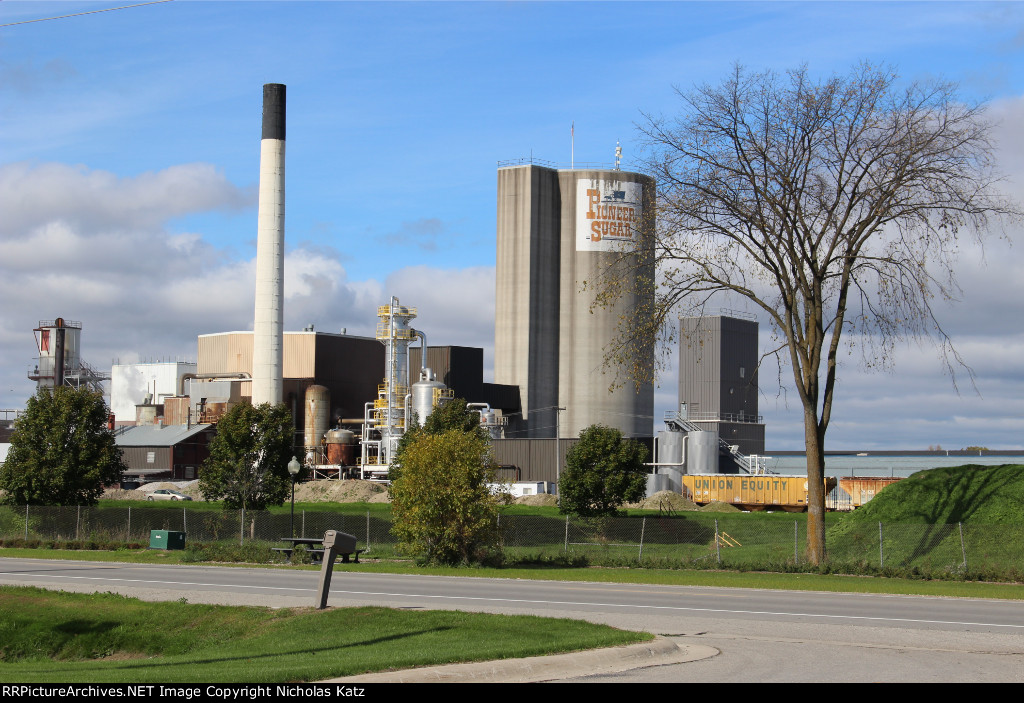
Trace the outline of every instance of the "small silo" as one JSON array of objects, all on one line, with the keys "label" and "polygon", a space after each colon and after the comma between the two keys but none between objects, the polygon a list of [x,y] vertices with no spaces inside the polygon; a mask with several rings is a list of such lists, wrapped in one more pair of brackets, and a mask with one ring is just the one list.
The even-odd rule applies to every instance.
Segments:
[{"label": "small silo", "polygon": [[422,379],[412,385],[412,411],[415,416],[415,422],[422,426],[441,400],[446,397],[445,392],[447,388],[444,383],[434,380]]},{"label": "small silo", "polygon": [[687,433],[686,468],[688,474],[708,474],[719,473],[719,445],[717,432],[711,431],[692,431]]},{"label": "small silo", "polygon": [[304,445],[307,455],[311,452],[318,458],[321,441],[330,426],[330,392],[327,387],[320,385],[311,385],[306,390],[305,399]]},{"label": "small silo", "polygon": [[348,430],[339,428],[327,431],[325,438],[328,464],[338,466],[355,466],[355,461],[357,440],[355,434]]}]

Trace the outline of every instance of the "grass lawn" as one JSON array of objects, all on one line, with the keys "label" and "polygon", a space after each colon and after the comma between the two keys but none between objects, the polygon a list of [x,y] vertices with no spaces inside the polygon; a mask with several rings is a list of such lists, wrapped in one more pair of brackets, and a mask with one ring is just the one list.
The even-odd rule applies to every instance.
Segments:
[{"label": "grass lawn", "polygon": [[[540,565],[499,568],[474,567],[470,568],[432,567],[417,566],[410,560],[387,560],[335,565],[335,572],[354,571],[378,573],[397,573],[494,578],[696,586],[869,593],[1024,600],[1024,584],[873,577],[835,574],[785,573],[677,569],[586,568],[565,568]],[[157,550],[114,551],[54,550],[0,548],[0,557],[25,558],[43,558],[138,563],[183,563],[184,552]],[[240,564],[216,564],[216,566],[232,566],[318,570],[318,565],[268,565]]]},{"label": "grass lawn", "polygon": [[191,604],[180,602],[151,603],[113,594],[78,594],[4,585],[0,590],[0,681],[34,683],[250,682],[255,683],[305,682],[375,671],[462,662],[514,658],[619,645],[648,640],[652,636],[574,620],[445,611],[408,611],[379,608],[279,609]]}]

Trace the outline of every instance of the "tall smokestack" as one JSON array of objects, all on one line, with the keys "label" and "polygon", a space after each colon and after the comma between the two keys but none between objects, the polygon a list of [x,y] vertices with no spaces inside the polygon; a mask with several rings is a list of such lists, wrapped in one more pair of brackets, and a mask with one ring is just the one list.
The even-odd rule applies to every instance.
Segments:
[{"label": "tall smokestack", "polygon": [[285,118],[286,86],[281,84],[266,84],[263,88],[263,117],[261,146],[258,221],[252,386],[252,404],[268,403],[276,405],[283,403],[283,298],[285,162]]}]

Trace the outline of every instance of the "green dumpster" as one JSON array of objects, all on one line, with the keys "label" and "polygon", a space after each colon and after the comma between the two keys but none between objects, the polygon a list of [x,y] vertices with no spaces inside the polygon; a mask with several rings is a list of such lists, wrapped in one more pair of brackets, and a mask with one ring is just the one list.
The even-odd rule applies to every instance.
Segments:
[{"label": "green dumpster", "polygon": [[163,549],[167,550],[184,549],[185,545],[185,532],[164,530],[151,530],[150,541],[150,549]]}]

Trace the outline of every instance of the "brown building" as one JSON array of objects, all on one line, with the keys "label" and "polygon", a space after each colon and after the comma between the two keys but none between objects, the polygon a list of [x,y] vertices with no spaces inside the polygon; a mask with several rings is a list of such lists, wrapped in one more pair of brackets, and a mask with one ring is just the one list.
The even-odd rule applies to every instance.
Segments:
[{"label": "brown building", "polygon": [[[377,398],[377,388],[384,378],[384,346],[374,338],[308,330],[284,333],[283,354],[284,401],[301,429],[306,388],[314,384],[325,386],[330,392],[331,422],[340,417],[354,418],[363,416],[363,404]],[[189,385],[194,418],[202,417],[203,408],[210,410],[214,404],[224,403],[224,411],[231,403],[248,401],[252,398],[253,333],[249,331],[199,335],[198,341],[197,378]]]},{"label": "brown building", "polygon": [[153,424],[142,426],[126,427],[117,433],[116,442],[128,467],[124,474],[125,480],[136,480],[151,481],[160,479],[173,480],[191,480],[197,478],[199,468],[209,455],[209,442],[215,432],[213,425],[171,425]]}]

